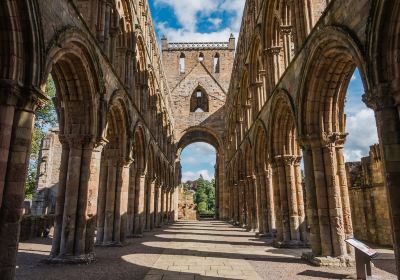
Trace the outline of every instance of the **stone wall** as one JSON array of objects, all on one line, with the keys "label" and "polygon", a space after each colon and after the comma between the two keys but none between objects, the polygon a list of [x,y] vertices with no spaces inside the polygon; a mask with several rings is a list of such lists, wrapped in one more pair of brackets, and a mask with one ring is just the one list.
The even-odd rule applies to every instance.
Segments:
[{"label": "stone wall", "polygon": [[178,196],[178,216],[179,220],[197,220],[198,218],[198,214],[196,210],[195,209],[195,205],[193,197],[194,194],[193,191],[189,191],[187,190],[183,187],[179,187]]},{"label": "stone wall", "polygon": [[54,215],[35,216],[31,215],[25,215],[22,219],[21,223],[20,236],[20,241],[25,241],[33,239],[39,237],[44,237],[52,231],[54,226]]},{"label": "stone wall", "polygon": [[59,132],[58,127],[50,130],[48,134],[42,140],[38,163],[36,188],[33,195],[31,213],[33,215],[42,215],[55,212],[56,196],[57,194],[61,160],[62,148],[59,138]]},{"label": "stone wall", "polygon": [[383,168],[380,154],[379,145],[371,145],[369,156],[361,159],[361,162],[352,162],[346,163],[346,167],[348,182],[351,207],[354,234],[356,238],[376,244],[390,246],[393,244],[391,230],[388,204],[387,199],[386,188],[383,176]]}]

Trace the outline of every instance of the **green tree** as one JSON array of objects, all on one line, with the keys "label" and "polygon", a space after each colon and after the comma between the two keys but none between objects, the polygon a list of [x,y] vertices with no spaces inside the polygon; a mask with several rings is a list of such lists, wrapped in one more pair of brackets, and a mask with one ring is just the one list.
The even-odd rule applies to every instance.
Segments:
[{"label": "green tree", "polygon": [[194,200],[197,206],[199,213],[210,214],[216,213],[215,212],[215,182],[214,178],[211,182],[207,180],[205,180],[200,174],[200,177],[195,181],[196,183],[196,191],[194,195]]},{"label": "green tree", "polygon": [[49,129],[57,124],[57,116],[54,105],[52,99],[56,96],[56,91],[53,79],[50,74],[46,84],[46,88],[45,92],[49,100],[43,103],[44,104],[37,109],[35,116],[35,120],[32,137],[32,142],[30,158],[29,160],[28,175],[26,183],[26,189],[25,194],[26,198],[31,199],[33,192],[35,188],[35,184],[37,175],[37,169],[39,157],[40,146],[43,138]]}]

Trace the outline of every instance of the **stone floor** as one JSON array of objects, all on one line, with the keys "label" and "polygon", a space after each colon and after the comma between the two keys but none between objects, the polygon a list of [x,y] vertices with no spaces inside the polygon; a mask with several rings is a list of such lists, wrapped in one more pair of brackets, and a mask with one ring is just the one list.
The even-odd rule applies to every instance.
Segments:
[{"label": "stone floor", "polygon": [[[48,256],[51,246],[51,239],[37,239],[27,243],[21,243],[17,263],[17,279],[77,279],[81,280],[92,279],[136,279],[159,280],[200,279],[275,279],[351,279],[355,268],[322,268],[310,266],[299,258],[303,250],[281,249],[272,248],[270,240],[255,238],[254,234],[220,221],[182,221],[147,234],[141,239],[130,239],[126,246],[111,248],[96,248],[97,261],[89,265],[49,265],[39,262]],[[394,273],[393,250],[382,251],[381,257],[376,260],[373,274],[377,275],[377,279],[397,279]]]}]

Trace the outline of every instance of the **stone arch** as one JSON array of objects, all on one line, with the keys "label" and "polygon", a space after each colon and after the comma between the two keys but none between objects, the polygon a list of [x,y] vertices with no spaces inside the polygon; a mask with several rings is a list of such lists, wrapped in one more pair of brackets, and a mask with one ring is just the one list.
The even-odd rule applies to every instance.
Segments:
[{"label": "stone arch", "polygon": [[250,90],[249,85],[249,75],[247,71],[245,71],[242,76],[240,88],[240,98],[241,102],[240,102],[244,116],[243,118],[244,124],[244,134],[249,130],[253,122],[253,111],[252,109],[253,97]]},{"label": "stone arch", "polygon": [[255,123],[254,136],[254,145],[253,154],[255,167],[258,197],[258,204],[259,208],[258,211],[259,233],[262,234],[272,234],[275,229],[275,215],[272,179],[271,172],[271,167],[269,157],[267,134],[266,128],[263,122],[258,121]]},{"label": "stone arch", "polygon": [[370,30],[369,39],[370,43],[369,48],[369,54],[371,61],[371,66],[369,69],[374,82],[375,86],[385,85],[385,89],[383,89],[382,95],[387,94],[387,92],[397,93],[393,96],[398,103],[400,99],[400,63],[398,63],[398,59],[400,46],[400,21],[398,16],[400,12],[400,5],[395,0],[394,2],[378,1],[372,15],[373,19]]},{"label": "stone arch", "polygon": [[177,156],[179,159],[182,149],[191,144],[197,142],[203,142],[207,143],[211,145],[215,148],[217,152],[221,151],[222,143],[222,142],[217,133],[208,128],[198,126],[194,127],[191,127],[185,131],[178,142],[177,147]]},{"label": "stone arch", "polygon": [[39,24],[37,20],[38,16],[37,8],[36,4],[23,2],[17,3],[7,0],[0,3],[0,30],[2,31],[0,39],[1,44],[0,53],[0,80],[4,79],[25,84],[29,87],[38,86],[40,82],[41,69],[43,56],[40,50],[42,47],[42,33]]},{"label": "stone arch", "polygon": [[[56,87],[55,105],[58,115],[60,131],[60,140],[62,144],[62,150],[58,195],[57,199],[55,229],[51,256],[55,260],[77,258],[81,261],[92,261],[94,257],[93,252],[93,242],[92,238],[95,228],[94,218],[97,212],[96,202],[97,198],[97,187],[99,183],[100,162],[102,147],[103,120],[105,116],[105,104],[102,100],[103,87],[101,70],[96,59],[96,54],[90,40],[79,30],[75,28],[70,28],[53,39],[50,45],[46,63],[45,74],[41,83],[45,83],[48,73],[52,74]],[[80,256],[85,255],[86,259]]]},{"label": "stone arch", "polygon": [[154,214],[155,207],[154,202],[155,189],[155,185],[157,177],[157,160],[155,144],[154,142],[150,142],[147,153],[148,154],[146,166],[146,175],[145,200],[145,213],[146,217],[145,221],[145,230],[150,230],[154,229],[155,224],[154,223],[155,212]]},{"label": "stone arch", "polygon": [[[269,92],[269,89],[266,88],[265,79],[266,74],[265,69],[263,55],[261,36],[259,33],[256,33],[256,38],[253,43],[251,54],[250,73],[251,86],[253,91],[253,114],[255,117],[267,100],[266,92]],[[260,28],[256,29],[259,30]]]},{"label": "stone arch", "polygon": [[[299,121],[299,134],[303,136],[335,132],[344,133],[345,123],[343,111],[346,91],[351,77],[356,67],[358,67],[366,89],[367,91],[369,87],[365,69],[366,65],[365,60],[359,44],[350,34],[337,27],[326,27],[317,34],[313,39],[313,43],[309,53],[309,58],[304,67],[301,87],[298,95]],[[320,75],[316,78],[315,73],[321,73],[326,76]]]},{"label": "stone arch", "polygon": [[146,92],[146,88],[148,76],[147,69],[146,56],[144,40],[141,34],[137,30],[135,38],[136,45],[135,49],[136,61],[135,86],[136,84],[135,90],[135,94],[134,99],[140,112],[142,113],[146,110],[145,104],[147,96],[145,96]]},{"label": "stone arch", "polygon": [[[94,141],[101,136],[103,113],[100,102],[100,97],[104,92],[102,71],[98,63],[94,49],[91,43],[79,29],[71,28],[62,33],[51,42],[46,62],[45,73],[42,80],[44,86],[50,71],[56,86],[56,98],[55,102],[56,108],[59,117],[60,135],[71,135],[76,134],[90,136]],[[82,112],[88,112],[83,115]]]},{"label": "stone arch", "polygon": [[[346,137],[344,108],[345,96],[349,82],[356,66],[358,66],[365,85],[367,85],[364,57],[358,42],[348,33],[337,27],[326,27],[314,36],[310,47],[309,58],[304,67],[304,74],[298,97],[298,113],[299,133],[304,155],[304,159],[308,214],[312,212],[312,217],[308,217],[308,222],[311,230],[310,241],[314,254],[319,255],[346,258],[349,253],[344,240],[353,234],[352,229],[350,207],[344,161],[343,147]],[[318,78],[314,73],[319,73]]]},{"label": "stone arch", "polygon": [[301,156],[300,148],[297,142],[296,119],[294,113],[294,109],[292,100],[289,94],[284,90],[280,90],[272,96],[268,126],[270,130],[268,142],[271,148],[270,155],[272,164],[274,199],[277,211],[277,217],[276,221],[277,233],[276,241],[280,244],[284,246],[295,244],[300,245],[306,242],[304,201],[303,194],[300,164]]},{"label": "stone arch", "polygon": [[144,201],[145,197],[145,187],[147,154],[146,147],[147,142],[144,125],[139,120],[134,128],[133,137],[133,155],[134,163],[131,169],[131,175],[130,190],[128,196],[129,203],[128,214],[128,231],[132,236],[141,237],[144,231],[145,225],[145,205]]}]

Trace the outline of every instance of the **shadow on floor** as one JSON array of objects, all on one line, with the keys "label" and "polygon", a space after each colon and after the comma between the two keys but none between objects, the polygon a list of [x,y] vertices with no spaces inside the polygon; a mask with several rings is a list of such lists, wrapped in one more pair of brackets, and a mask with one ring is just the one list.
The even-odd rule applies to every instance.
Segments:
[{"label": "shadow on floor", "polygon": [[311,270],[306,270],[297,274],[300,275],[310,277],[318,278],[337,279],[347,279],[349,275],[345,274],[335,273],[330,272],[326,272]]}]

